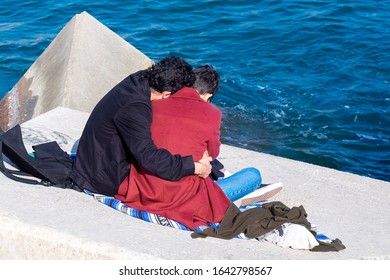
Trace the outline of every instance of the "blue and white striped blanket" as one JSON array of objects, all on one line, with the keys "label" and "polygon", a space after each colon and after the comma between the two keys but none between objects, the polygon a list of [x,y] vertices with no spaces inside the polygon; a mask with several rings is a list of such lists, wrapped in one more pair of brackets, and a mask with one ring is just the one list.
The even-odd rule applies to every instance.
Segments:
[{"label": "blue and white striped blanket", "polygon": [[[87,190],[84,190],[84,192],[94,197],[98,201],[119,211],[132,217],[140,219],[145,221],[182,230],[187,231],[192,231],[191,229],[180,223],[157,214],[153,214],[148,212],[135,209],[130,207],[123,203],[119,200],[114,198],[114,197],[97,194]],[[200,232],[207,228],[208,226],[201,226],[194,229],[194,231]],[[218,228],[218,223],[209,223],[210,227]],[[246,239],[245,234],[239,234],[238,238]]]},{"label": "blue and white striped blanket", "polygon": [[[152,214],[148,212],[135,209],[130,207],[123,203],[119,200],[112,197],[94,193],[87,190],[84,190],[85,193],[94,197],[98,201],[119,211],[132,217],[140,219],[144,221],[149,222],[182,230],[187,231],[192,231],[191,229],[176,221],[167,218],[157,214]],[[318,231],[316,226],[312,224],[311,230],[316,231],[316,240],[324,242],[331,243],[333,240]],[[194,231],[200,232],[209,227],[213,227],[217,229],[219,224],[217,223],[209,223],[208,226],[202,226],[198,227],[193,230]],[[240,207],[241,212],[247,209],[255,207],[259,207],[267,201],[264,201],[260,203],[251,204],[244,207]],[[242,233],[235,237],[242,239],[249,239]],[[262,240],[259,237],[258,240]]]}]

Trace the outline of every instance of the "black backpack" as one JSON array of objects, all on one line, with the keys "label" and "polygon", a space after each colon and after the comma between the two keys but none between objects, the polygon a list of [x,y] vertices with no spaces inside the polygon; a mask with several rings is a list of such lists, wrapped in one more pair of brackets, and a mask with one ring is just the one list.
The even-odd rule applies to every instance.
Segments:
[{"label": "black backpack", "polygon": [[[56,187],[73,189],[79,191],[83,191],[73,183],[70,178],[70,174],[73,162],[66,152],[61,149],[56,141],[49,142],[37,145],[32,147],[34,151],[34,156],[29,155],[23,142],[20,125],[18,124],[6,132],[3,132],[0,128],[0,169],[3,174],[9,178],[23,183]],[[18,170],[10,169],[5,167],[4,163],[3,154],[15,165],[20,169]],[[36,177],[36,179],[27,179],[26,176],[31,177]]]}]

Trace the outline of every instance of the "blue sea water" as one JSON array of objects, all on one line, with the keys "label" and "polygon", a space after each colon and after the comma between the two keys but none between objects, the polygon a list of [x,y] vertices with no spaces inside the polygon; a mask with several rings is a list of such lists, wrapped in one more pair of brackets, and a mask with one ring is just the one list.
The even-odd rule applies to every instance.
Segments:
[{"label": "blue sea water", "polygon": [[214,0],[180,1],[176,0],[158,1],[95,1],[16,1],[2,0],[0,12],[0,97],[7,93],[74,15],[86,11],[155,61],[167,56],[174,55],[184,58],[195,67],[204,64],[212,64],[219,72],[222,79],[220,90],[214,100],[223,113],[222,142],[228,144],[350,172],[390,182],[390,1],[344,0],[317,1],[311,0],[289,1],[262,1]]}]

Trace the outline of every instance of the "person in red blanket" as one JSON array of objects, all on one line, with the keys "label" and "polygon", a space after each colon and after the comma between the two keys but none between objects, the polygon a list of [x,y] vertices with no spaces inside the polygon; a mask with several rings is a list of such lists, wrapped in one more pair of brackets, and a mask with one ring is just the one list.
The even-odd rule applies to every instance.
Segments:
[{"label": "person in red blanket", "polygon": [[[220,127],[222,114],[218,108],[209,102],[216,93],[219,85],[219,74],[208,65],[197,68],[205,83],[209,85],[209,90],[200,94],[196,89],[188,87],[184,87],[168,98],[152,102],[153,116],[151,128],[152,138],[157,147],[166,149],[173,154],[190,155],[197,161],[201,159],[206,151],[213,160],[219,155],[220,147]],[[152,174],[134,161],[128,176],[121,184],[115,197],[130,207],[160,215],[178,222],[192,229],[210,222],[220,222],[231,202],[224,192],[210,177],[202,178],[196,175],[187,176],[175,182],[162,179]]]},{"label": "person in red blanket", "polygon": [[218,172],[205,179],[194,176],[187,176],[176,182],[173,182],[158,178],[136,163],[132,163],[130,175],[122,183],[115,197],[131,207],[163,216],[181,223],[192,229],[201,225],[205,225],[209,222],[220,222],[226,210],[233,201],[238,207],[268,199],[279,191],[282,187],[280,183],[264,185],[259,170],[253,167],[245,168],[229,176],[218,171],[223,165],[215,158],[219,155],[220,144],[220,135],[221,113],[211,102],[218,89],[220,79],[218,73],[211,67],[207,65],[194,69],[196,79],[192,88],[186,87],[166,99],[152,102],[153,110],[153,118],[151,129],[153,140],[159,148],[165,148],[173,154],[191,154],[195,161],[206,153],[217,165],[213,166]]}]

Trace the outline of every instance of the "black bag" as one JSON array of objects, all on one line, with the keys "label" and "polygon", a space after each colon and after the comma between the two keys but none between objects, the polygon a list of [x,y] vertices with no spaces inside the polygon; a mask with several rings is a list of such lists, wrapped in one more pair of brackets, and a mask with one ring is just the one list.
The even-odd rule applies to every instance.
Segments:
[{"label": "black bag", "polygon": [[[3,173],[3,174],[11,179],[28,184],[38,184],[46,186],[50,186],[73,189],[78,191],[82,191],[80,188],[73,184],[69,177],[72,166],[72,162],[67,153],[63,151],[55,141],[49,142],[34,146],[32,146],[35,155],[34,157],[29,155],[24,145],[22,137],[20,125],[17,125],[6,132],[0,131],[0,169]],[[9,169],[5,167],[3,157],[3,152],[9,160],[17,166],[20,170]],[[24,178],[19,176],[32,176],[38,178],[38,180]]]},{"label": "black bag", "polygon": [[211,172],[209,176],[215,181],[222,177],[224,177],[224,173],[220,171],[220,170],[224,168],[224,166],[219,160],[215,159],[211,162],[212,169]]}]

